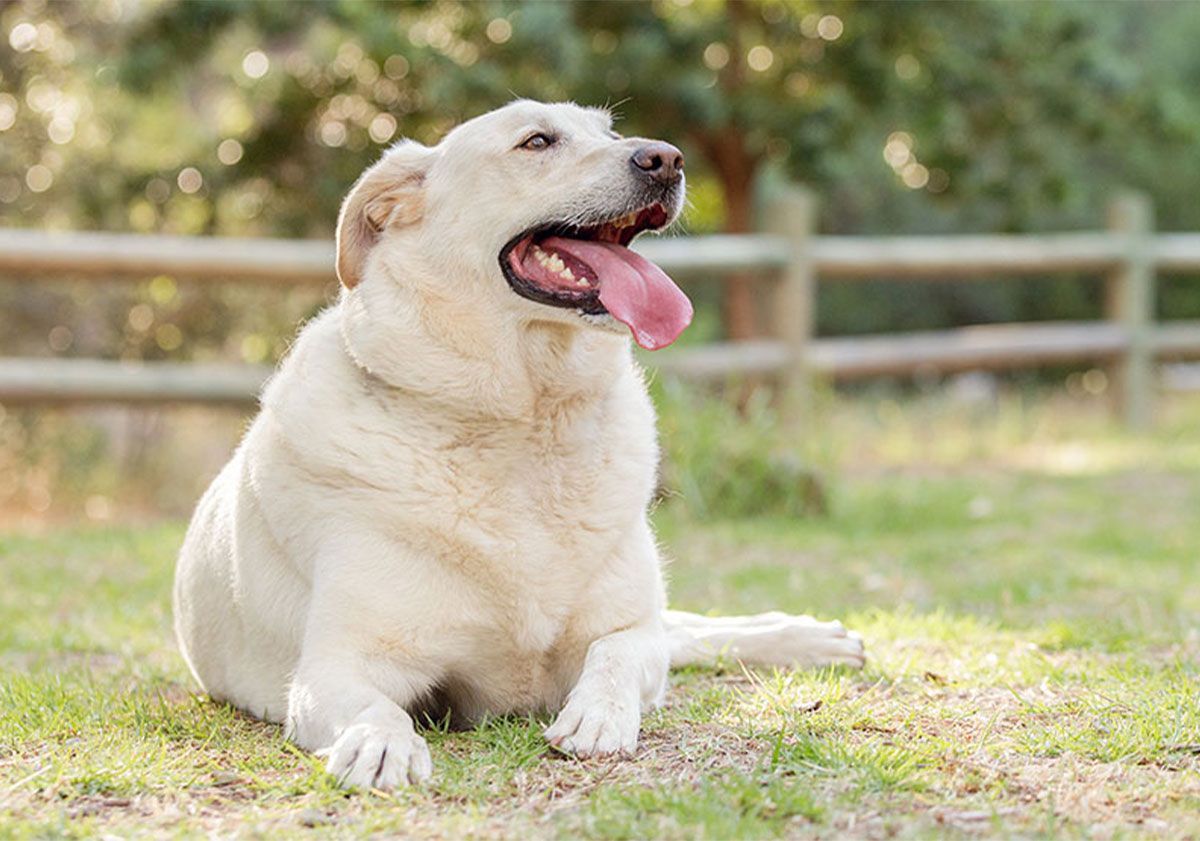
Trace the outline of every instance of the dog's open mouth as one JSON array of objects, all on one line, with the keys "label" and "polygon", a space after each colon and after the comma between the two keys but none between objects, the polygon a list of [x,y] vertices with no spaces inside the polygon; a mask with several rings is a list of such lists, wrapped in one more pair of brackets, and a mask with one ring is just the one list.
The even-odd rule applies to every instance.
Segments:
[{"label": "dog's open mouth", "polygon": [[688,298],[660,268],[627,247],[641,231],[661,229],[670,218],[662,204],[655,204],[591,226],[546,225],[524,233],[511,240],[499,254],[504,275],[515,292],[531,300],[548,305],[574,309],[586,315],[609,315],[628,326],[638,344],[651,351],[670,345],[691,322],[693,308]]}]

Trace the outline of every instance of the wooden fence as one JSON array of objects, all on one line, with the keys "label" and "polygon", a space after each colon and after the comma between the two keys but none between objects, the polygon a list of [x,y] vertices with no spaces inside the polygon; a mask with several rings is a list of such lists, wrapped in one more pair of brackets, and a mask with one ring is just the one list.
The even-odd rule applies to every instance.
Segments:
[{"label": "wooden fence", "polygon": [[[1056,363],[1102,364],[1111,370],[1118,408],[1129,425],[1142,428],[1152,419],[1156,360],[1200,357],[1200,321],[1155,323],[1154,304],[1156,277],[1163,272],[1200,272],[1200,234],[1155,234],[1150,201],[1138,194],[1126,194],[1111,202],[1108,230],[1065,234],[871,237],[817,235],[815,202],[807,191],[784,191],[767,207],[768,231],[755,235],[646,239],[637,249],[677,278],[688,280],[699,275],[726,275],[740,283],[750,274],[770,274],[772,333],[769,339],[666,350],[645,359],[667,375],[707,381],[754,374],[781,378],[790,394],[801,399],[814,377],[848,380],[877,376],[1025,367]],[[1093,274],[1105,278],[1105,320],[987,325],[942,331],[845,338],[818,338],[813,334],[817,282],[838,283],[877,278],[963,281],[1001,275],[1043,275],[1058,272]],[[161,274],[212,282],[236,278],[292,284],[330,282],[334,260],[332,243],[320,241],[262,240],[0,230],[0,278],[22,279],[47,274],[103,280]],[[269,370],[263,366],[0,358],[0,403],[124,402],[205,402],[242,404],[252,402]]]}]

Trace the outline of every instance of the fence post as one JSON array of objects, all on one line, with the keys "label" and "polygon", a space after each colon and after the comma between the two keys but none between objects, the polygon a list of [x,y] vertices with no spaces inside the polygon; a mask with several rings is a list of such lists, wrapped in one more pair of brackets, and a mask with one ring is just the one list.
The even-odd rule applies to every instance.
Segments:
[{"label": "fence post", "polygon": [[794,417],[804,415],[810,408],[813,396],[811,373],[809,363],[809,346],[815,332],[816,276],[811,246],[817,227],[817,199],[810,190],[793,185],[782,189],[768,200],[763,209],[764,231],[785,238],[790,248],[790,257],[775,286],[771,309],[772,330],[775,337],[787,347],[788,362],[781,378],[781,405],[785,413]]},{"label": "fence post", "polygon": [[1148,428],[1152,420],[1155,383],[1152,338],[1155,292],[1155,268],[1151,251],[1154,216],[1151,200],[1142,193],[1124,192],[1110,202],[1108,210],[1108,228],[1125,241],[1124,254],[1120,263],[1107,278],[1106,317],[1122,328],[1127,340],[1126,347],[1112,371],[1116,404],[1126,425],[1135,430]]}]

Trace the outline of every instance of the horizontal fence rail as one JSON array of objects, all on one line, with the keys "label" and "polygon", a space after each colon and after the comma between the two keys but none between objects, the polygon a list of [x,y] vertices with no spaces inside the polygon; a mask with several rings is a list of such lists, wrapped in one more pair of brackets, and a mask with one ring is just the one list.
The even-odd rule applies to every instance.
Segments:
[{"label": "horizontal fence rail", "polygon": [[[744,282],[752,274],[774,275],[776,331],[774,338],[671,349],[643,359],[666,375],[715,382],[736,376],[776,377],[799,392],[813,375],[844,381],[872,377],[1094,362],[1111,368],[1125,417],[1133,425],[1143,425],[1149,418],[1155,361],[1200,358],[1200,321],[1155,324],[1152,316],[1156,274],[1200,271],[1200,233],[1153,233],[1150,204],[1140,195],[1125,195],[1111,205],[1109,230],[1063,234],[882,237],[816,235],[813,198],[802,190],[784,192],[767,215],[774,220],[770,233],[643,239],[635,249],[674,276],[728,275],[727,282]],[[940,331],[870,336],[814,337],[816,282],[903,278],[936,281],[1062,272],[1097,275],[1106,279],[1106,320],[987,325]],[[330,241],[157,236],[84,232],[48,232],[0,229],[0,280],[49,275],[98,280],[163,274],[213,282],[234,278],[297,284],[333,282],[334,248]],[[253,402],[270,371],[264,366],[0,358],[0,403],[120,402],[125,403],[184,402],[244,404]]]},{"label": "horizontal fence rail", "polygon": [[[47,274],[105,278],[159,274],[218,281],[232,277],[297,283],[333,281],[334,243],[324,240],[254,239],[0,229],[0,275]],[[1054,273],[1063,271],[1100,272],[1110,270],[1121,262],[1126,248],[1110,232],[1048,235],[953,235],[900,237],[814,236],[810,261],[823,280],[907,277],[963,279],[981,275]],[[633,248],[668,271],[683,275],[779,270],[791,260],[790,244],[782,237],[762,234],[651,238],[639,241]],[[1160,273],[1200,272],[1200,234],[1157,234],[1148,256]]]},{"label": "horizontal fence rail", "polygon": [[[1118,326],[1093,322],[1039,324],[1002,324],[898,335],[816,339],[811,343],[809,365],[814,372],[839,381],[911,374],[926,371],[933,373],[1009,369],[1086,361],[1101,362],[1117,358],[1128,346],[1127,338]],[[273,368],[263,365],[163,362],[132,362],[82,359],[0,358],[0,402],[60,404],[87,402],[151,403],[181,402],[253,404]],[[765,340],[730,343],[715,343],[679,351],[666,351],[649,360],[661,373],[695,381],[720,382],[734,375],[773,376],[784,372],[791,363],[785,346],[781,342]],[[1155,342],[1155,357],[1163,359],[1189,359],[1200,355],[1200,321],[1163,327]]]},{"label": "horizontal fence rail", "polygon": [[153,403],[174,402],[242,405],[255,402],[263,385],[273,369],[264,365],[166,362],[132,362],[86,359],[0,358],[0,402],[50,404],[91,403]]}]

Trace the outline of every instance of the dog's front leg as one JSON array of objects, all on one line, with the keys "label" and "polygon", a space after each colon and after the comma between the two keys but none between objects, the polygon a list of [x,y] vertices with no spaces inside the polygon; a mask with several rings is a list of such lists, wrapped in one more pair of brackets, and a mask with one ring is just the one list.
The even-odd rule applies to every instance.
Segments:
[{"label": "dog's front leg", "polygon": [[374,609],[363,590],[350,590],[345,584],[354,577],[344,573],[339,577],[323,576],[323,586],[316,587],[308,615],[301,652],[289,689],[287,736],[300,746],[327,758],[327,771],[346,787],[387,789],[427,779],[433,771],[429,751],[406,709],[428,692],[436,677],[424,673],[412,655],[371,656],[367,648]]},{"label": "dog's front leg", "polygon": [[288,737],[300,746],[327,758],[326,770],[346,787],[389,789],[407,783],[417,783],[429,777],[433,769],[427,744],[415,731],[411,717],[401,706],[370,683],[366,675],[347,665],[356,659],[352,652],[341,658],[311,657],[302,659],[289,692]]},{"label": "dog's front leg", "polygon": [[636,747],[642,713],[661,703],[665,691],[669,658],[665,634],[660,624],[655,623],[619,631],[600,638],[591,643],[579,678],[557,718],[544,734],[550,743],[563,750],[582,757],[633,753]]}]

